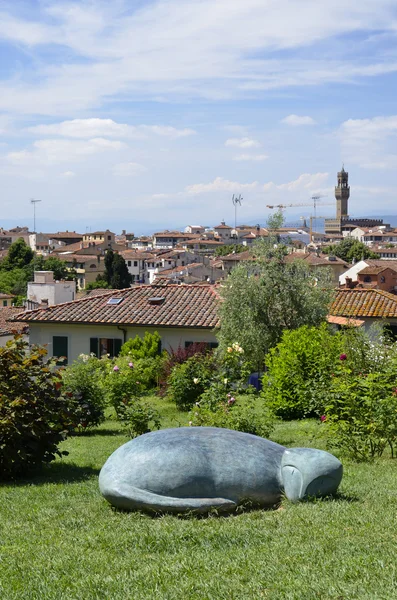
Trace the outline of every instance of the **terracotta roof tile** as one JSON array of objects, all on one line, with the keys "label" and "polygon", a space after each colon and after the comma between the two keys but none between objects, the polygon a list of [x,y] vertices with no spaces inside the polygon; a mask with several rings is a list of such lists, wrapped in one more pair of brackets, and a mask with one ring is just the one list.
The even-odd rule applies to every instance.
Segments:
[{"label": "terracotta roof tile", "polygon": [[397,318],[397,296],[385,291],[376,289],[338,289],[330,310],[331,316],[336,316],[365,318]]},{"label": "terracotta roof tile", "polygon": [[[33,322],[45,322],[123,324],[139,326],[215,328],[219,323],[217,314],[218,296],[215,285],[172,285],[166,286],[142,285],[122,290],[113,291],[94,297],[89,297],[46,308],[29,311],[23,314],[24,321]],[[107,303],[110,298],[122,298],[120,304],[111,305]],[[160,303],[153,303],[153,298],[164,298]]]},{"label": "terracotta roof tile", "polygon": [[16,333],[22,333],[26,331],[28,326],[26,322],[22,321],[14,322],[15,321],[9,322],[9,320],[21,314],[24,309],[21,307],[2,307],[0,310],[0,336],[8,335],[12,335]]}]

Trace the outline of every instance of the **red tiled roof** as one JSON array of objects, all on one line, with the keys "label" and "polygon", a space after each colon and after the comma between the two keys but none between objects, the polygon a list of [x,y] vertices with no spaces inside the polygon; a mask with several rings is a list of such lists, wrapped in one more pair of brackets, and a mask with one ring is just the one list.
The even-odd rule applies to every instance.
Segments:
[{"label": "red tiled roof", "polygon": [[254,260],[253,256],[249,250],[245,251],[244,251],[237,253],[231,253],[227,255],[218,257],[220,261],[239,261],[250,260]]},{"label": "red tiled roof", "polygon": [[215,228],[214,226],[214,230],[217,229],[232,229],[232,227],[228,226],[224,223],[223,223],[219,225],[218,224]]},{"label": "red tiled roof", "polygon": [[74,239],[79,238],[83,239],[83,234],[72,232],[67,231],[65,232],[51,233],[47,234],[50,239]]},{"label": "red tiled roof", "polygon": [[329,255],[323,254],[318,255],[314,252],[306,253],[298,253],[294,252],[289,254],[285,257],[286,262],[291,262],[294,260],[301,259],[306,261],[309,265],[316,266],[331,266],[335,264],[343,265],[347,267],[350,266],[346,262],[339,258],[335,256],[332,260],[329,259]]},{"label": "red tiled roof", "polygon": [[4,293],[0,293],[0,299],[10,299],[15,297],[15,295],[11,294]]},{"label": "red tiled roof", "polygon": [[[9,322],[9,320],[20,314],[24,309],[21,307],[2,307],[0,310],[0,336],[8,335],[12,335],[17,333],[21,333],[25,332],[28,326],[26,322],[22,321],[14,322]],[[23,316],[23,312],[21,316]]]},{"label": "red tiled roof", "polygon": [[[213,328],[219,325],[217,313],[218,297],[215,285],[177,285],[161,286],[151,285],[142,285],[122,290],[112,291],[99,296],[85,298],[71,302],[26,312],[22,315],[24,320],[29,322],[66,323],[81,323],[122,324],[139,326],[176,327]],[[120,304],[112,305],[108,304],[109,298],[122,298]],[[165,298],[159,303],[152,303],[154,298]]]},{"label": "red tiled roof", "polygon": [[365,275],[376,275],[388,269],[394,271],[396,271],[397,267],[397,264],[395,268],[391,268],[387,265],[380,266],[370,265],[358,272],[358,276]]},{"label": "red tiled roof", "polygon": [[330,315],[335,316],[366,318],[397,318],[397,296],[379,289],[356,289],[337,289],[335,297],[331,305]]},{"label": "red tiled roof", "polygon": [[365,322],[364,320],[355,319],[343,317],[338,317],[330,315],[327,316],[327,321],[332,324],[335,324],[345,326],[359,327],[366,323]]}]

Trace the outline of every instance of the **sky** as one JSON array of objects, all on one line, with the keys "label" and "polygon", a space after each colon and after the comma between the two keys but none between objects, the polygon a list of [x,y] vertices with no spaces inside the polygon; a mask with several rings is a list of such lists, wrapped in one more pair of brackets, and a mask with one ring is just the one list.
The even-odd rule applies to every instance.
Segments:
[{"label": "sky", "polygon": [[33,229],[33,198],[42,201],[36,204],[36,231],[76,230],[81,233],[108,228],[118,233],[123,229],[140,234],[167,228],[180,228],[189,224],[216,225],[223,219],[234,226],[233,194],[243,196],[236,215],[239,223],[265,223],[271,211],[266,205],[303,204],[284,210],[287,221],[313,214],[311,195],[321,195],[316,215],[333,216],[335,175],[344,162],[351,183],[350,215],[397,214],[397,4],[395,0],[163,0],[91,0],[75,2],[52,0],[0,0],[0,227],[26,225]]}]

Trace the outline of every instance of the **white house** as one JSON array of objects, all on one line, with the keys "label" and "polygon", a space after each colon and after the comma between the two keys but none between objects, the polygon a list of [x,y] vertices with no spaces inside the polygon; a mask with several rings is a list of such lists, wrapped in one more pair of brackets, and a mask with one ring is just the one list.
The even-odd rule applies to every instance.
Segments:
[{"label": "white house", "polygon": [[26,312],[14,318],[29,324],[30,331],[30,343],[44,345],[48,348],[49,356],[65,356],[68,362],[74,361],[81,354],[95,353],[99,356],[103,354],[117,355],[123,343],[131,338],[144,335],[145,331],[153,332],[157,331],[160,335],[163,349],[176,349],[179,345],[186,346],[193,342],[205,342],[212,346],[218,345],[214,330],[219,324],[217,309],[219,300],[215,285],[142,285],[123,290],[113,290],[97,296],[90,296],[64,304]]}]

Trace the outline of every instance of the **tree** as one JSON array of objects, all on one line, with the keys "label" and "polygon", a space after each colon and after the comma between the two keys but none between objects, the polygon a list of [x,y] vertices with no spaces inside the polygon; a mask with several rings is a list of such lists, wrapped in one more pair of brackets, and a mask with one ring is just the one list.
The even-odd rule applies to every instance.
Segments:
[{"label": "tree", "polygon": [[221,349],[225,350],[237,341],[243,349],[245,357],[260,370],[266,353],[280,341],[283,331],[287,329],[295,329],[303,325],[316,326],[325,320],[332,294],[331,276],[327,269],[314,275],[304,260],[297,260],[290,264],[285,261],[287,250],[286,246],[277,242],[276,230],[280,227],[280,215],[275,215],[268,224],[269,236],[266,240],[260,240],[254,244],[252,251],[254,260],[245,262],[235,267],[220,289],[222,299],[219,310],[221,325],[218,335]]},{"label": "tree", "polygon": [[41,255],[36,255],[34,259],[31,263],[32,277],[33,279],[33,271],[52,271],[54,275],[54,280],[59,280],[68,279],[72,275],[69,271],[67,267],[67,263],[56,256],[50,256],[46,258]]},{"label": "tree", "polygon": [[353,260],[358,261],[369,258],[379,258],[377,254],[371,251],[365,244],[354,238],[350,237],[345,237],[340,243],[331,245],[324,248],[323,252],[327,254],[332,254],[349,263],[353,263]]},{"label": "tree", "polygon": [[239,253],[247,250],[249,249],[245,246],[241,244],[226,244],[215,249],[214,255],[217,256],[225,256],[232,253]]},{"label": "tree", "polygon": [[128,270],[127,264],[121,254],[115,253],[110,249],[106,252],[105,259],[105,271],[103,278],[111,289],[123,289],[131,286],[132,277]]},{"label": "tree", "polygon": [[33,259],[34,254],[30,247],[26,244],[23,238],[19,238],[14,242],[10,245],[7,255],[0,263],[0,270],[10,271],[17,268],[20,269],[30,264]]},{"label": "tree", "polygon": [[85,290],[104,289],[108,289],[109,287],[108,283],[103,279],[102,280],[103,275],[99,274],[98,275],[95,282],[89,282],[86,286]]}]

